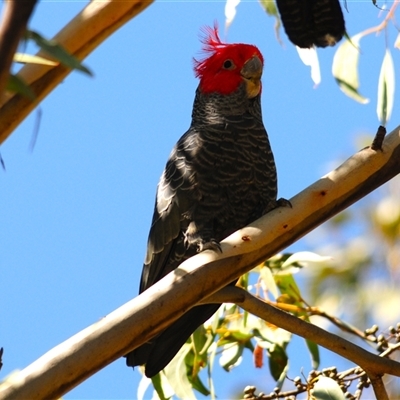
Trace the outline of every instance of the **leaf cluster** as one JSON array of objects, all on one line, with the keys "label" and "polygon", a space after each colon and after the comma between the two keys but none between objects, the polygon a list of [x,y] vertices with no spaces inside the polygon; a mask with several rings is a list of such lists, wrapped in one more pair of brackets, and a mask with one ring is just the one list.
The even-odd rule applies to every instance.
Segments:
[{"label": "leaf cluster", "polygon": [[[60,64],[71,69],[75,69],[84,73],[92,77],[92,72],[75,57],[71,54],[62,46],[53,40],[50,40],[45,38],[37,32],[32,30],[27,30],[23,38],[24,46],[29,42],[32,42],[44,52],[43,56],[35,55],[36,56],[23,53],[16,53],[14,56],[14,62],[23,63],[28,63],[54,66]],[[23,79],[16,74],[10,73],[9,79],[6,88],[9,91],[21,94],[33,101],[36,98],[35,94],[29,85],[26,84]]]}]

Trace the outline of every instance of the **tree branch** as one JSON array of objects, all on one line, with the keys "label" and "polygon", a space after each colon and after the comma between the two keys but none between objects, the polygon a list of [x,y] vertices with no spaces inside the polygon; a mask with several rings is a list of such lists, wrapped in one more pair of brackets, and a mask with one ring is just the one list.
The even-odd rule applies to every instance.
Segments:
[{"label": "tree branch", "polygon": [[0,27],[0,94],[2,94],[6,86],[12,61],[20,40],[26,28],[29,19],[32,13],[37,0],[31,0],[17,1],[10,0],[5,1],[1,24]]},{"label": "tree branch", "polygon": [[381,400],[389,400],[389,397],[383,382],[381,374],[375,375],[375,376],[371,374],[366,371],[366,372],[370,379],[374,392],[376,399]]},{"label": "tree branch", "polygon": [[[133,0],[129,1],[109,0],[91,2],[72,20],[52,39],[64,47],[73,55],[81,61],[107,38],[125,23],[145,9],[154,0]],[[49,66],[34,64],[26,64],[18,74],[31,88],[37,97],[33,102],[22,95],[7,93],[0,101],[0,144],[4,142],[13,131],[36,106],[42,100],[70,73],[70,69],[61,65],[55,66]],[[45,53],[39,51],[38,55],[46,57]],[[9,3],[18,3],[16,0]]]},{"label": "tree branch", "polygon": [[277,308],[257,298],[245,290],[238,287],[229,286],[222,289],[218,292],[203,300],[202,303],[222,303],[226,302],[235,303],[245,310],[277,326],[318,344],[353,362],[367,372],[370,378],[376,378],[377,375],[389,374],[400,377],[400,363],[371,353],[347,340],[326,331],[316,326]]},{"label": "tree branch", "polygon": [[246,227],[236,232],[221,242],[222,254],[207,250],[191,258],[143,293],[94,324],[54,348],[0,386],[0,399],[35,399],[58,398],[102,368],[150,339],[203,299],[216,292],[264,260],[280,251],[316,227],[389,180],[400,172],[400,131],[397,127],[383,142],[382,151],[377,152],[367,148],[357,153],[336,169],[313,184],[290,200],[293,208],[278,208]]}]

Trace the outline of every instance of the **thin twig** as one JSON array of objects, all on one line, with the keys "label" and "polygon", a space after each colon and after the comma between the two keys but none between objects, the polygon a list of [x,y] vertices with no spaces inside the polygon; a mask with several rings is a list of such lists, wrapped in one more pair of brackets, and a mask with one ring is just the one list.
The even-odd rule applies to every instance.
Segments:
[{"label": "thin twig", "polygon": [[386,128],[382,126],[379,126],[376,134],[371,145],[371,149],[377,151],[382,151],[382,147],[383,141],[385,137],[386,133]]},{"label": "thin twig", "polygon": [[365,36],[372,33],[377,33],[385,29],[389,21],[390,20],[394,18],[394,14],[396,9],[400,3],[400,0],[395,0],[387,14],[382,22],[378,25],[374,27],[369,28],[365,30],[360,33],[361,36]]},{"label": "thin twig", "polygon": [[400,377],[400,363],[371,353],[356,345],[338,336],[324,330],[315,325],[306,322],[292,315],[278,309],[255,297],[245,290],[238,287],[226,287],[203,301],[206,302],[229,302],[237,304],[245,310],[267,321],[304,338],[312,341],[336,353],[360,366],[364,370],[372,374],[391,374]]}]

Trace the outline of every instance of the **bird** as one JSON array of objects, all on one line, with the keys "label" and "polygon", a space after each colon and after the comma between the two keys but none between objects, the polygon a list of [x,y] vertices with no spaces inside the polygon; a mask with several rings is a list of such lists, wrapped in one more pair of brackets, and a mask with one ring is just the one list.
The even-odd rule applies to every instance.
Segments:
[{"label": "bird", "polygon": [[[202,40],[203,58],[194,60],[194,72],[199,81],[195,95],[190,126],[173,148],[159,182],[139,291],[141,293],[177,267],[185,260],[199,252],[209,249],[221,252],[220,242],[235,231],[249,224],[277,206],[277,176],[275,163],[268,136],[262,120],[261,101],[262,86],[261,82],[264,60],[259,48],[250,44],[221,42],[217,25],[204,28]],[[154,338],[126,355],[126,364],[131,367],[145,364],[145,376],[152,377],[165,368],[194,331],[217,311],[221,304],[207,304],[194,307]]]},{"label": "bird", "polygon": [[345,24],[343,15],[339,0],[276,0],[277,5],[285,31],[292,43],[301,48],[322,47],[333,46],[340,41],[345,33]]}]

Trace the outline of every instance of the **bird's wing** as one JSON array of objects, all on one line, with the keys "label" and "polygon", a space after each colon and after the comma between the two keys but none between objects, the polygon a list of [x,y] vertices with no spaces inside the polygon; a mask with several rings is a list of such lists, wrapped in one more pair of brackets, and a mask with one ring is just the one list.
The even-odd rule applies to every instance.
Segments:
[{"label": "bird's wing", "polygon": [[184,214],[188,211],[189,205],[193,196],[194,186],[192,169],[188,157],[187,147],[196,138],[193,138],[194,133],[190,129],[178,142],[172,152],[159,182],[157,190],[156,202],[148,240],[146,257],[144,262],[140,287],[140,292],[146,289],[167,274],[179,264],[173,262],[174,258],[178,261],[183,257],[185,250],[183,232],[187,223],[184,218]]}]

